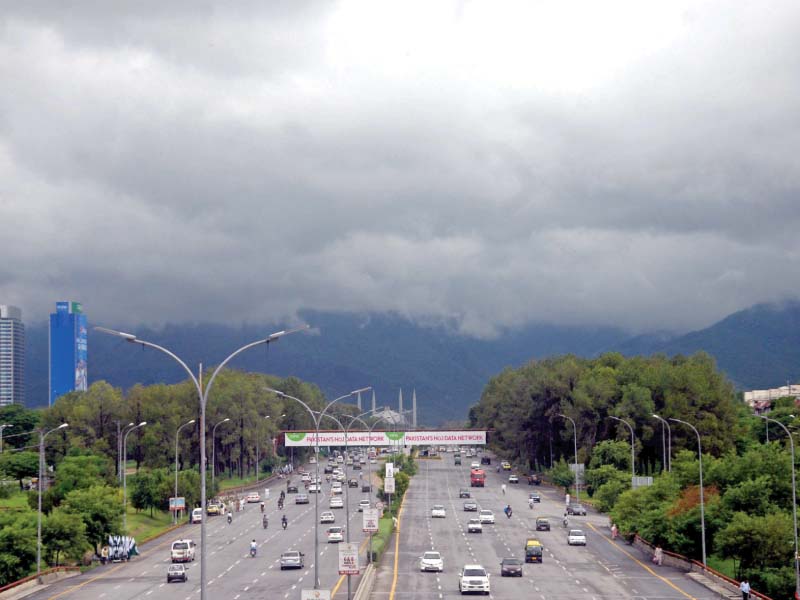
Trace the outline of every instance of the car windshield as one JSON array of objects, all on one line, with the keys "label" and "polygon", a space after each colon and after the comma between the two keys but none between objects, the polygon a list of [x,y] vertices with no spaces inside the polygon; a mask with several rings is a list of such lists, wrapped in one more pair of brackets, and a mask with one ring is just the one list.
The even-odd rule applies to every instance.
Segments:
[{"label": "car windshield", "polygon": [[480,513],[482,515],[491,515],[493,511],[484,509],[485,510],[481,510]]},{"label": "car windshield", "polygon": [[464,576],[469,577],[485,577],[486,573],[484,569],[480,568],[464,568]]},{"label": "car windshield", "polygon": [[341,528],[339,527],[333,527],[329,529],[329,532],[334,534],[341,533]]},{"label": "car windshield", "polygon": [[503,564],[506,565],[521,565],[521,561],[519,559],[513,558],[507,558],[503,559]]},{"label": "car windshield", "polygon": [[584,536],[584,534],[582,530],[571,530],[569,535],[572,536]]},{"label": "car windshield", "polygon": [[287,552],[282,554],[282,558],[286,558],[291,559],[300,557],[299,556],[299,552]]},{"label": "car windshield", "polygon": [[423,554],[423,559],[436,560],[440,559],[440,554],[437,552],[427,552]]},{"label": "car windshield", "polygon": [[477,519],[470,519],[469,523],[472,524],[480,524],[480,521]]},{"label": "car windshield", "polygon": [[434,505],[434,510],[444,510],[444,506],[442,505]]},{"label": "car windshield", "polygon": [[178,542],[173,544],[173,549],[176,550],[183,550],[188,549],[188,543],[184,542]]}]

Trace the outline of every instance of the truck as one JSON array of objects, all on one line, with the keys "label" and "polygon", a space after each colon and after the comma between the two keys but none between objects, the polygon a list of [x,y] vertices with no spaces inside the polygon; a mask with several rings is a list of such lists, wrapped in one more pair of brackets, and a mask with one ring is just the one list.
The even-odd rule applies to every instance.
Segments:
[{"label": "truck", "polygon": [[485,487],[485,477],[486,479],[485,470],[477,468],[471,470],[470,475],[470,481],[471,487]]}]

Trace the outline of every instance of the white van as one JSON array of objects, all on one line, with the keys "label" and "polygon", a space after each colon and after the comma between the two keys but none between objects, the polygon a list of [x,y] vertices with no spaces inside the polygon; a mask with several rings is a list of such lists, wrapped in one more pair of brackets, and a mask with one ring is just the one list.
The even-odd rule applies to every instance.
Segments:
[{"label": "white van", "polygon": [[197,523],[201,523],[203,514],[202,513],[202,508],[193,508],[190,519],[190,523],[194,524]]},{"label": "white van", "polygon": [[171,559],[173,563],[178,562],[190,562],[195,560],[195,555],[196,545],[191,539],[183,539],[182,540],[178,540],[172,543],[171,550]]}]

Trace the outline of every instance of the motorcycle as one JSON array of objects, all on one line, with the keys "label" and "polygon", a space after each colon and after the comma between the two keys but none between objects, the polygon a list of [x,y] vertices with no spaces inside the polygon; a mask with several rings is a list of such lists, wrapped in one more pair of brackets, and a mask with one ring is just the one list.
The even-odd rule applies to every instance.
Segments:
[{"label": "motorcycle", "polygon": [[283,499],[279,499],[278,504],[278,509],[281,510],[282,510],[284,506],[284,502]]},{"label": "motorcycle", "polygon": [[250,550],[250,554],[251,558],[255,558],[257,553],[257,549],[255,547],[251,547]]},{"label": "motorcycle", "polygon": [[227,519],[228,524],[231,524],[232,522],[232,515],[229,513],[228,512]]},{"label": "motorcycle", "polygon": [[285,517],[282,521],[282,526],[285,531],[288,525],[288,522],[286,518]]},{"label": "motorcycle", "polygon": [[262,520],[262,526],[265,531],[268,527],[268,520],[265,515],[265,517]]},{"label": "motorcycle", "polygon": [[567,528],[569,524],[568,518],[566,517],[564,517],[562,521],[562,526],[563,528]]}]

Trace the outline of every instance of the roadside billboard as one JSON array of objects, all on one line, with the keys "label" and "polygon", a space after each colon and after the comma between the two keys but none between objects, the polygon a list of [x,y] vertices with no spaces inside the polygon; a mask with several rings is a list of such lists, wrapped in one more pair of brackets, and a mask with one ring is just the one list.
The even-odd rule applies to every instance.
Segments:
[{"label": "roadside billboard", "polygon": [[437,430],[435,431],[383,431],[377,432],[351,431],[346,435],[341,431],[320,431],[318,443],[316,431],[290,431],[284,432],[285,442],[286,447],[312,447],[317,445],[324,446],[394,446],[398,445],[413,446],[486,445],[486,430]]}]

